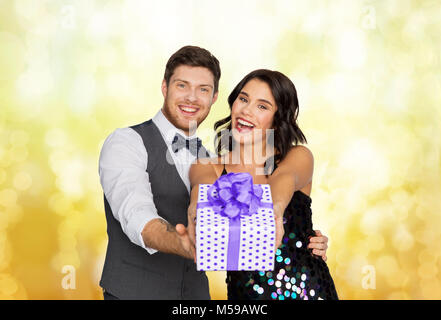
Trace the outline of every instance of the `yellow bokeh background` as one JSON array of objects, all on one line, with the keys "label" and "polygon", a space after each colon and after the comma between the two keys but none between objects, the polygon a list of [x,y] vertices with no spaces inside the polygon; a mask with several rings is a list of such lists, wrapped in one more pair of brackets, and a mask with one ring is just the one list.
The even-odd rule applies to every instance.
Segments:
[{"label": "yellow bokeh background", "polygon": [[[142,122],[152,117],[162,105],[160,86],[166,61],[181,46],[191,44],[207,48],[221,61],[220,96],[200,130],[211,130],[215,121],[228,114],[227,96],[244,75],[257,68],[276,69],[288,75],[297,87],[300,104],[299,122],[315,158],[312,198],[314,227],[329,236],[328,264],[341,299],[441,299],[441,293],[441,154],[441,57],[441,3],[435,0],[333,1],[252,0],[240,1],[133,1],[70,0],[54,1],[0,0],[0,299],[102,299],[99,283],[107,244],[103,199],[98,173],[98,157],[104,138],[115,129]],[[211,297],[217,299],[226,299],[225,273],[209,272]],[[75,288],[63,288],[67,265],[75,270]],[[213,149],[210,135],[203,135],[204,144]]]}]

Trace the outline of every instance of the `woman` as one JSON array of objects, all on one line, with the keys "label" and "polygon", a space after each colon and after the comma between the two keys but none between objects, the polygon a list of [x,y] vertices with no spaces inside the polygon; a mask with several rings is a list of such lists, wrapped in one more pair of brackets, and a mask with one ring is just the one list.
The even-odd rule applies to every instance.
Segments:
[{"label": "woman", "polygon": [[[231,115],[215,124],[215,128],[218,132],[217,158],[197,162],[190,168],[190,179],[192,187],[191,200],[188,213],[190,235],[194,240],[194,220],[196,216],[196,203],[199,184],[212,183],[221,175],[233,172],[247,172],[252,175],[254,184],[270,183],[276,223],[276,248],[275,267],[273,272],[243,271],[227,271],[228,299],[338,299],[334,284],[325,261],[326,244],[316,248],[311,252],[309,248],[314,247],[313,242],[308,246],[309,239],[322,234],[313,232],[311,216],[311,199],[309,195],[311,191],[313,168],[313,156],[307,147],[296,145],[307,141],[296,122],[298,111],[298,101],[295,87],[289,79],[279,72],[262,69],[251,72],[235,87],[228,99],[231,111]],[[314,255],[314,253],[322,254],[323,258]]]}]

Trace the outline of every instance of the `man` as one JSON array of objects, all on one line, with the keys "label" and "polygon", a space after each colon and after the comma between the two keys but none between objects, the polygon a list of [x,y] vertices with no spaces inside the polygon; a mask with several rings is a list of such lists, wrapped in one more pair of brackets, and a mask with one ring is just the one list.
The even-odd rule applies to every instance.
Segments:
[{"label": "man", "polygon": [[[188,174],[191,163],[200,155],[209,155],[190,128],[190,124],[195,123],[197,127],[207,116],[218,95],[218,86],[221,73],[218,60],[207,50],[192,46],[185,46],[172,55],[167,63],[161,89],[164,97],[163,107],[152,119],[136,126],[115,130],[105,141],[101,152],[99,167],[100,179],[103,189],[109,241],[100,285],[103,289],[105,299],[210,299],[207,277],[204,272],[197,271],[194,261],[194,246],[185,228],[174,228],[178,224],[187,225],[187,209],[189,204],[190,184]],[[317,249],[326,249],[327,237],[316,237]],[[322,250],[324,256],[326,250]]]}]

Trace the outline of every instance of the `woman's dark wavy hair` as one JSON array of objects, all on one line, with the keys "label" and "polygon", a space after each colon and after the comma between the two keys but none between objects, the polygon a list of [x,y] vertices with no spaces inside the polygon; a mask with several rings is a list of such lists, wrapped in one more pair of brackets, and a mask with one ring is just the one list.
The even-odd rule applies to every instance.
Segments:
[{"label": "woman's dark wavy hair", "polygon": [[228,101],[230,108],[230,115],[227,117],[218,121],[214,124],[214,128],[217,133],[215,143],[218,156],[220,156],[226,151],[232,151],[234,142],[230,133],[232,128],[231,116],[231,112],[233,104],[245,85],[252,79],[258,79],[266,83],[270,88],[276,104],[277,108],[273,121],[275,155],[274,162],[279,163],[286,155],[291,147],[300,143],[307,143],[306,138],[298,126],[297,121],[299,106],[297,94],[295,86],[289,78],[280,72],[264,69],[258,69],[245,76],[233,90],[229,96]]}]

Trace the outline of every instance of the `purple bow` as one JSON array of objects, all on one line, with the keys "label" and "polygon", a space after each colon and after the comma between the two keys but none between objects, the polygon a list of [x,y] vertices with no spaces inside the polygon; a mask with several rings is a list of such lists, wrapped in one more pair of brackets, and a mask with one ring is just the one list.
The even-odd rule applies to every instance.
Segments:
[{"label": "purple bow", "polygon": [[218,213],[231,219],[245,215],[251,215],[257,213],[259,207],[261,202],[263,191],[261,185],[253,185],[252,176],[248,173],[229,173],[218,178],[212,186],[207,190],[208,199],[214,212]]}]

